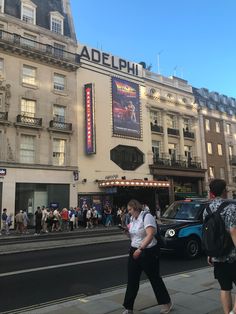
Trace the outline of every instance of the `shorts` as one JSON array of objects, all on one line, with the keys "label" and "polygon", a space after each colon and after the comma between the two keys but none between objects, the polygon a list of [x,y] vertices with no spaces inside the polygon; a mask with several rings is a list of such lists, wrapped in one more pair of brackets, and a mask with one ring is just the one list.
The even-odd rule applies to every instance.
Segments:
[{"label": "shorts", "polygon": [[215,279],[217,279],[220,285],[221,289],[221,290],[228,291],[232,290],[233,286],[233,282],[236,286],[236,261],[232,263],[224,262],[215,262],[214,265],[214,273]]}]

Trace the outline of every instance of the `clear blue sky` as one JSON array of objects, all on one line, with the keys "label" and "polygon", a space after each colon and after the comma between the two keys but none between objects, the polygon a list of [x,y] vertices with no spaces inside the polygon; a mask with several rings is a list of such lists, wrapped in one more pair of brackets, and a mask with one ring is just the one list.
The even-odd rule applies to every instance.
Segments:
[{"label": "clear blue sky", "polygon": [[157,72],[158,56],[159,52],[160,68],[161,74],[167,76],[174,75],[182,77],[195,87],[202,87],[236,98],[236,20],[235,16],[236,4],[235,0],[159,0],[121,0],[117,1],[107,0],[92,0],[88,1],[70,0],[77,38],[80,43],[94,48],[98,48],[104,51],[134,62],[145,61],[147,65],[152,64],[152,71]]}]

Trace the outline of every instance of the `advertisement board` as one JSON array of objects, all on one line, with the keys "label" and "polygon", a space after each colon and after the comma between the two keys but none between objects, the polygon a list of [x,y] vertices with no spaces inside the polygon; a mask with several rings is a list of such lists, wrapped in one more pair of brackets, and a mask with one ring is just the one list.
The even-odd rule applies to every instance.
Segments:
[{"label": "advertisement board", "polygon": [[123,79],[112,77],[112,106],[113,128],[113,134],[116,135],[132,138],[141,138],[140,108],[139,85],[132,82],[127,81]]},{"label": "advertisement board", "polygon": [[93,86],[90,82],[89,84],[84,85],[85,108],[85,128],[86,140],[85,138],[86,144],[86,154],[95,154],[96,152],[95,130],[94,121],[94,107],[93,90]]}]

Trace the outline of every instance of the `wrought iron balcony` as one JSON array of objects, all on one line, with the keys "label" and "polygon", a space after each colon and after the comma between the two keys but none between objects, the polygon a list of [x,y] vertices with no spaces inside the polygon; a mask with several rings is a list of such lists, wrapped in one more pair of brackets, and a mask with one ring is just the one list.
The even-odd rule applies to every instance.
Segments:
[{"label": "wrought iron balcony", "polygon": [[41,128],[42,126],[42,118],[36,118],[23,115],[18,115],[17,118],[17,124],[20,125],[31,127]]},{"label": "wrought iron balcony", "polygon": [[192,169],[201,169],[201,163],[199,162],[181,159],[175,159],[161,158],[158,156],[154,156],[153,158],[153,162],[155,166],[166,168],[166,167],[171,168]]},{"label": "wrought iron balcony", "polygon": [[154,125],[151,121],[151,130],[155,132],[162,133],[163,133],[163,127],[159,125],[155,124]]},{"label": "wrought iron balcony", "polygon": [[230,156],[230,163],[231,165],[236,166],[236,156],[235,155],[231,155],[233,156]]},{"label": "wrought iron balcony", "polygon": [[188,132],[190,131],[183,130],[184,136],[185,138],[189,138],[194,139],[195,137],[193,132]]},{"label": "wrought iron balcony", "polygon": [[46,63],[57,64],[57,65],[70,70],[75,70],[79,67],[80,59],[79,55],[60,49],[54,47],[50,45],[41,43],[27,38],[14,33],[10,33],[6,31],[0,30],[0,48],[6,50],[15,54],[17,53],[21,55],[23,54],[29,58],[35,59],[39,59],[41,61]]},{"label": "wrought iron balcony", "polygon": [[168,128],[167,130],[168,134],[173,135],[179,136],[179,130],[177,129],[172,128]]},{"label": "wrought iron balcony", "polygon": [[3,122],[1,121],[6,122],[8,119],[8,112],[0,112],[0,121]]},{"label": "wrought iron balcony", "polygon": [[68,123],[52,120],[51,120],[49,124],[49,128],[55,130],[63,132],[72,132],[72,123]]}]

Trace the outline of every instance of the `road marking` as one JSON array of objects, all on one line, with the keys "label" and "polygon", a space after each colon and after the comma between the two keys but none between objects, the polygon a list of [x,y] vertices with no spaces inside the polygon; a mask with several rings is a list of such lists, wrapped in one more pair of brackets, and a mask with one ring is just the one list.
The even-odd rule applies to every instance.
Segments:
[{"label": "road marking", "polygon": [[11,272],[3,273],[0,274],[0,277],[4,277],[22,274],[27,273],[53,269],[68,267],[73,266],[99,262],[112,260],[126,258],[124,257],[128,257],[128,254],[124,254],[126,255],[121,255],[110,257],[101,258],[88,260],[81,261],[55,265],[41,267],[35,268],[27,269],[16,271]]}]

